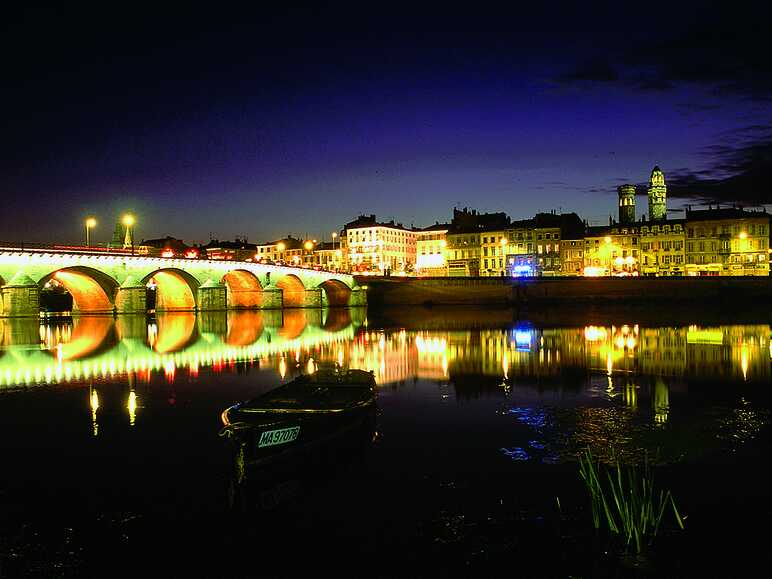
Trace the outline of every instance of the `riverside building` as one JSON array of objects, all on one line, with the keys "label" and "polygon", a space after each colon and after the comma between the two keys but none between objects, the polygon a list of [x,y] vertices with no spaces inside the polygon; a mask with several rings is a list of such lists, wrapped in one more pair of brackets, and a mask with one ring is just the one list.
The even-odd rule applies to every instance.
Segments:
[{"label": "riverside building", "polygon": [[344,227],[347,251],[347,260],[352,273],[383,275],[415,275],[417,231],[405,228],[402,224],[391,221],[382,223],[376,221],[375,214],[361,215]]},{"label": "riverside building", "polygon": [[686,210],[686,261],[685,268],[687,275],[696,276],[712,275],[739,276],[769,276],[769,245],[770,215],[764,211],[748,211],[741,208],[710,208],[706,210]]},{"label": "riverside building", "polygon": [[445,259],[445,251],[447,244],[446,236],[450,226],[449,224],[441,224],[437,222],[433,225],[423,229],[416,231],[416,262],[415,271],[417,276],[424,277],[443,277],[448,275],[447,268],[447,263]]}]

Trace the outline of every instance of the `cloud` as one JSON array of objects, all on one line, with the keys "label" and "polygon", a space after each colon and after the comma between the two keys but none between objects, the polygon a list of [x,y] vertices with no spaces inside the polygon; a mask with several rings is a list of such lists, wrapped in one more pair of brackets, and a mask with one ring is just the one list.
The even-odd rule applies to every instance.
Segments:
[{"label": "cloud", "polygon": [[[772,6],[759,3],[751,7],[739,8],[733,4],[728,6],[718,5],[704,6],[692,12],[687,7],[669,9],[667,16],[659,15],[653,20],[649,36],[644,39],[635,37],[624,43],[612,36],[607,37],[603,46],[596,46],[600,56],[578,62],[572,69],[557,76],[556,81],[563,86],[589,86],[593,83],[617,84],[641,91],[666,91],[688,84],[705,86],[714,97],[737,95],[761,102],[772,100],[772,59],[768,59],[768,24],[772,18]],[[632,35],[641,30],[630,30]]]},{"label": "cloud", "polygon": [[746,206],[760,206],[772,204],[772,125],[753,125],[724,135],[724,142],[704,148],[704,154],[708,159],[708,169],[693,171],[682,169],[667,174],[668,196],[672,198],[690,199],[706,203],[713,202],[734,203]]}]

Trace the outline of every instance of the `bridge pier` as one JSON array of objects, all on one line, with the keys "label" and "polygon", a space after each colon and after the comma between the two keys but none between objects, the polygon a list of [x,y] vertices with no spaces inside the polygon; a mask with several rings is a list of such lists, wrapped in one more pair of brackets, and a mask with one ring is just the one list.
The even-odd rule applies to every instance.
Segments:
[{"label": "bridge pier", "polygon": [[197,302],[199,311],[227,310],[227,288],[224,284],[220,284],[209,279],[205,283],[200,286],[197,291]]},{"label": "bridge pier", "polygon": [[354,307],[367,306],[367,294],[365,288],[358,286],[353,288],[349,300],[349,306]]},{"label": "bridge pier", "polygon": [[263,296],[262,295],[261,309],[283,309],[283,293],[282,289],[274,285],[268,285],[262,290]]},{"label": "bridge pier", "polygon": [[147,310],[147,288],[133,277],[129,275],[118,289],[115,298],[115,310],[117,314],[128,313],[145,313]]},{"label": "bridge pier", "polygon": [[14,276],[8,283],[0,288],[0,316],[5,317],[39,317],[39,288],[36,282],[20,270]]},{"label": "bridge pier", "polygon": [[323,290],[320,288],[313,288],[304,290],[302,306],[300,307],[307,308],[321,308],[323,305]]}]

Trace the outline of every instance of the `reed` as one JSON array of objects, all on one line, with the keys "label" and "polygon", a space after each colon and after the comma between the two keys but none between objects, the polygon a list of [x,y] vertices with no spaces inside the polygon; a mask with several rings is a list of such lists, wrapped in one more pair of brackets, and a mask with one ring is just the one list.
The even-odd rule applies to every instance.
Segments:
[{"label": "reed", "polygon": [[680,514],[670,491],[659,490],[655,488],[653,473],[646,454],[641,466],[623,465],[619,457],[612,454],[612,463],[607,467],[594,458],[588,448],[579,456],[579,473],[590,495],[593,524],[596,530],[606,527],[611,535],[620,537],[628,554],[632,549],[638,556],[651,545],[659,530],[665,511],[671,507],[678,528],[684,529],[684,519]]}]

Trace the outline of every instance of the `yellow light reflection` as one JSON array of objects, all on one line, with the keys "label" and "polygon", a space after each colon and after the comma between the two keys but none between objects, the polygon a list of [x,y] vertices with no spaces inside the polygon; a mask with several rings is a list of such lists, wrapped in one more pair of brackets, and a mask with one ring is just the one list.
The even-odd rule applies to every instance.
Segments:
[{"label": "yellow light reflection", "polygon": [[99,399],[97,391],[90,385],[90,392],[89,399],[91,411],[92,426],[93,436],[98,436],[98,432],[97,411],[99,408]]},{"label": "yellow light reflection", "polygon": [[138,403],[138,399],[136,394],[134,390],[130,390],[127,403],[127,407],[129,415],[130,425],[134,426],[136,418],[136,412]]},{"label": "yellow light reflection", "polygon": [[748,364],[749,360],[748,346],[746,343],[742,343],[741,348],[741,368],[744,380],[747,381]]}]

